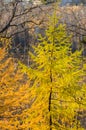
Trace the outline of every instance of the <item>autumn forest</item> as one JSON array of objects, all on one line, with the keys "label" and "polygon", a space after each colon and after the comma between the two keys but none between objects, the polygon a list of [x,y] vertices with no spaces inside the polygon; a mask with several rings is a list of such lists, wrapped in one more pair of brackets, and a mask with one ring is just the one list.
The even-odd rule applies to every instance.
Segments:
[{"label": "autumn forest", "polygon": [[73,4],[73,5],[68,4],[64,6],[60,6],[60,4],[58,0],[52,1],[33,1],[13,0],[9,2],[1,0],[0,3],[0,130],[86,130],[86,6],[83,1],[77,5]]}]

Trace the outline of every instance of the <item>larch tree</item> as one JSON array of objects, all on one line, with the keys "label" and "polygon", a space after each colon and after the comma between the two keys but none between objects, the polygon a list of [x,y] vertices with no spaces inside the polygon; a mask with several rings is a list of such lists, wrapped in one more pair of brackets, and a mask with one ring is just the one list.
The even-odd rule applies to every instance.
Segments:
[{"label": "larch tree", "polygon": [[28,109],[29,115],[28,122],[30,130],[71,130],[69,129],[76,130],[84,130],[84,129],[81,125],[80,120],[77,118],[80,118],[79,112],[85,110],[86,108],[86,85],[83,80],[84,75],[85,77],[84,71],[86,70],[84,66],[85,66],[85,63],[82,67],[81,51],[77,51],[73,53],[72,54],[71,47],[71,37],[67,34],[65,25],[60,23],[56,15],[53,15],[48,25],[48,29],[45,32],[45,37],[39,36],[39,42],[37,46],[33,46],[33,51],[35,52],[29,52],[32,62],[29,68],[24,65],[20,64],[21,68],[22,66],[22,71],[27,72],[29,79],[30,87],[31,99],[29,100],[33,101],[33,102],[29,110]]},{"label": "larch tree", "polygon": [[10,40],[5,38],[0,38],[0,42],[1,46],[0,51],[0,130],[28,130],[27,117],[28,119],[28,111],[27,113],[29,106],[30,108],[29,95],[29,83],[27,83],[27,79],[25,79],[26,76],[19,70],[17,61],[10,56],[9,55],[8,51],[8,47]]}]

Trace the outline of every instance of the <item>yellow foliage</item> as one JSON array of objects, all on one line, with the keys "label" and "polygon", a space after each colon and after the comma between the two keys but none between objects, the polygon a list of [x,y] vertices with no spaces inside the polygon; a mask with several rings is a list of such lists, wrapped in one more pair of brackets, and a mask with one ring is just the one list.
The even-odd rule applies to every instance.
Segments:
[{"label": "yellow foliage", "polygon": [[[85,76],[86,74],[84,73],[82,65],[81,52],[77,51],[74,53],[72,53],[70,48],[71,44],[70,41],[70,36],[68,36],[65,27],[65,25],[59,24],[56,15],[51,17],[54,17],[50,19],[50,23],[48,29],[47,29],[44,37],[40,36],[38,46],[34,47],[33,46],[34,52],[35,53],[29,53],[32,60],[32,64],[29,68],[21,64],[20,65],[23,69],[21,70],[27,72],[29,79],[31,83],[31,90],[33,102],[29,110],[29,114],[30,114],[28,119],[29,121],[29,127],[33,130],[41,130],[39,129],[48,130],[76,130],[77,128],[83,130],[79,120],[76,119],[81,115],[77,115],[82,108],[82,111],[86,110],[86,89],[83,80],[83,76]],[[84,66],[83,64],[84,68],[85,70],[85,64]]]}]

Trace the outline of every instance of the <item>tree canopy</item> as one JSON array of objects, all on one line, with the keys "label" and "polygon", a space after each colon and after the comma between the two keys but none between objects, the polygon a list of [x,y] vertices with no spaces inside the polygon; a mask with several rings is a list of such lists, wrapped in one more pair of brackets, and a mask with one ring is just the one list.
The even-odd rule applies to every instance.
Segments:
[{"label": "tree canopy", "polygon": [[30,55],[32,64],[29,68],[21,64],[19,65],[23,68],[22,70],[23,72],[27,72],[29,79],[30,85],[31,85],[30,89],[32,94],[31,99],[32,100],[34,100],[29,110],[29,116],[28,120],[29,124],[29,128],[33,130],[41,130],[39,129],[46,130],[70,130],[70,129],[74,130],[78,129],[79,130],[83,130],[85,129],[81,126],[81,122],[77,119],[82,115],[78,115],[80,111],[84,111],[86,108],[86,85],[83,80],[83,78],[85,75],[85,70],[86,72],[85,66],[86,66],[83,62],[81,54],[81,51],[77,51],[73,53],[72,54],[71,47],[71,36],[68,36],[67,32],[66,31],[66,26],[60,23],[56,15],[54,14],[49,20],[48,28],[45,33],[45,35],[43,38],[40,34],[39,38],[39,42],[37,47],[33,46],[33,51],[35,52],[30,52],[29,55]]}]

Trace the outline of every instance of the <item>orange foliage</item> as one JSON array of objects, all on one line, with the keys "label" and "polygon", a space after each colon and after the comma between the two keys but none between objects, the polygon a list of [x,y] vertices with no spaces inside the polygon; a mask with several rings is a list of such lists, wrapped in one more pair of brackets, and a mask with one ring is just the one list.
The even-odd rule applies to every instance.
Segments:
[{"label": "orange foliage", "polygon": [[[20,72],[19,67],[18,69],[18,65],[16,61],[16,60],[10,57],[9,56],[6,50],[7,50],[7,46],[4,47],[4,44],[2,48],[0,48],[0,130],[28,130],[28,109],[30,105],[29,98],[30,94],[29,93],[29,83],[27,83],[26,76]],[[3,39],[1,39],[1,42],[3,42]],[[7,41],[6,42],[7,44]]]}]

